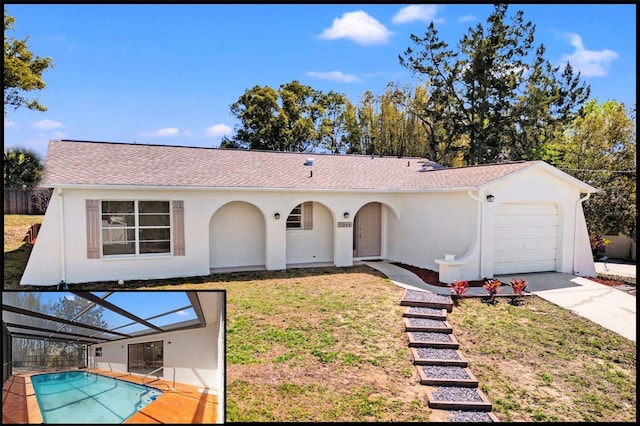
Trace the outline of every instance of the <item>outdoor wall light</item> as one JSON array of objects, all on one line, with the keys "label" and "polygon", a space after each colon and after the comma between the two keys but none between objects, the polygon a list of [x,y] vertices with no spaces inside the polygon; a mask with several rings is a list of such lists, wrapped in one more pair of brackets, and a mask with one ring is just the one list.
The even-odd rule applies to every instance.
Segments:
[{"label": "outdoor wall light", "polygon": [[277,211],[274,215],[274,217],[277,221],[278,220],[280,219],[280,215]]},{"label": "outdoor wall light", "polygon": [[344,212],[343,215],[345,219],[349,218],[350,215],[349,212]]},{"label": "outdoor wall light", "polygon": [[487,201],[491,203],[494,201],[494,196],[492,194],[488,194],[486,197]]}]

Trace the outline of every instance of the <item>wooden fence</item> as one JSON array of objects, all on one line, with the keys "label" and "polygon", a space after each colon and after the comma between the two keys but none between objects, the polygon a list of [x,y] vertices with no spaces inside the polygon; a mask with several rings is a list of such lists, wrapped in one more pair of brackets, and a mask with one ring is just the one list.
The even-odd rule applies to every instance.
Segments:
[{"label": "wooden fence", "polygon": [[44,215],[52,192],[52,189],[26,189],[4,188],[4,214]]}]

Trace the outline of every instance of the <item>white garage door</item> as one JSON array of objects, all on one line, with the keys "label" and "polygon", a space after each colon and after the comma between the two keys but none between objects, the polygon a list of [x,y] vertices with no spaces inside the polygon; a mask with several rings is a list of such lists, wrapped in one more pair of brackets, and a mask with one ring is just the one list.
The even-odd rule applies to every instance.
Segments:
[{"label": "white garage door", "polygon": [[558,215],[556,205],[549,203],[531,203],[525,204],[517,203],[506,203],[498,206],[496,215],[494,275],[516,273],[556,271]]}]

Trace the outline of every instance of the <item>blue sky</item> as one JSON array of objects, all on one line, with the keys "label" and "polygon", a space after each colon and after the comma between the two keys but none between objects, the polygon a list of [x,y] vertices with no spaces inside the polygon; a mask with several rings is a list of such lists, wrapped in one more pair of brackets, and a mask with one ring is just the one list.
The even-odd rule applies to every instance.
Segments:
[{"label": "blue sky", "polygon": [[[232,136],[236,121],[229,108],[245,91],[257,85],[274,87],[296,80],[317,90],[342,92],[355,104],[367,89],[380,96],[389,82],[415,85],[417,79],[399,64],[398,57],[409,47],[415,48],[409,34],[423,35],[432,20],[442,39],[454,47],[471,26],[485,22],[494,7],[491,3],[430,5],[352,4],[169,4],[133,5],[7,4],[4,9],[17,21],[9,35],[19,40],[29,36],[28,46],[38,56],[51,57],[56,66],[44,73],[45,90],[29,93],[48,108],[47,112],[8,109],[4,119],[4,148],[19,146],[35,150],[44,159],[49,139],[63,139],[147,143],[207,147],[218,147],[223,135]],[[546,58],[558,66],[569,61],[591,88],[591,96],[601,102],[615,100],[631,108],[636,102],[636,4],[511,4],[507,16],[519,10],[536,25],[535,44],[546,46]]]}]

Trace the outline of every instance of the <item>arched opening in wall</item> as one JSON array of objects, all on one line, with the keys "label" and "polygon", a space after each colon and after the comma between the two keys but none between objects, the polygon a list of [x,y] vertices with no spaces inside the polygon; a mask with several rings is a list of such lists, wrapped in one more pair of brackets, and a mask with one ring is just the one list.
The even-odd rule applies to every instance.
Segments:
[{"label": "arched opening in wall", "polygon": [[334,219],[329,209],[321,203],[312,201],[306,201],[295,206],[288,214],[286,218],[286,261],[287,267],[294,267],[306,264],[334,264]]},{"label": "arched opening in wall", "polygon": [[260,210],[252,204],[240,201],[235,201],[226,204],[219,208],[212,217],[209,228],[209,239],[210,255],[209,264],[211,270],[235,269],[240,270],[260,270],[265,269],[266,246],[265,220],[264,216]]},{"label": "arched opening in wall", "polygon": [[353,257],[356,258],[381,256],[382,252],[382,204],[378,202],[370,202],[361,207],[358,211],[354,219],[353,232]]}]

